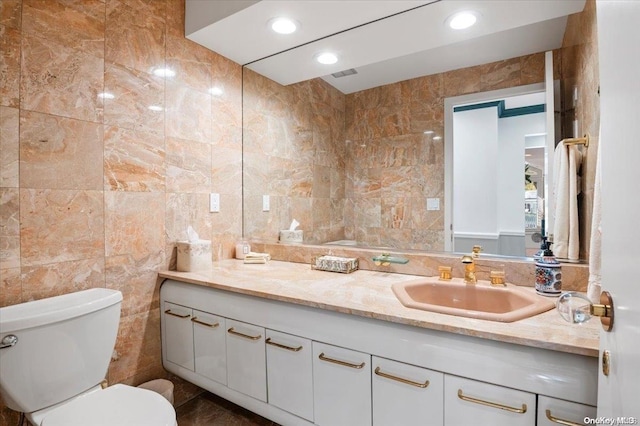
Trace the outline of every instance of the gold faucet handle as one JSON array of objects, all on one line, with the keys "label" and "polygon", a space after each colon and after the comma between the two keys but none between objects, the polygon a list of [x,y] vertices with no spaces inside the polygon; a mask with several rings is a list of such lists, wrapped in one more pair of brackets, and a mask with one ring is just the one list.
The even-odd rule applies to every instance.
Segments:
[{"label": "gold faucet handle", "polygon": [[481,245],[474,245],[472,248],[472,253],[474,258],[475,258],[479,257],[479,253],[483,251]]},{"label": "gold faucet handle", "polygon": [[465,255],[461,258],[461,262],[465,264],[469,264],[473,263],[473,257],[469,255]]},{"label": "gold faucet handle", "polygon": [[506,286],[505,279],[505,271],[503,270],[491,270],[490,273],[490,281],[492,286]]},{"label": "gold faucet handle", "polygon": [[438,267],[439,273],[439,280],[446,281],[451,280],[452,278],[452,267],[450,266],[440,266]]}]

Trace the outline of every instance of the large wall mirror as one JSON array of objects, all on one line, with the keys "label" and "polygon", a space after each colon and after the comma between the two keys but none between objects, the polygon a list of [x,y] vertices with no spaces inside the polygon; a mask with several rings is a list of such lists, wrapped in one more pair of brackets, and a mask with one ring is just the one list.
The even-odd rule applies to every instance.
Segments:
[{"label": "large wall mirror", "polygon": [[[545,51],[560,48],[568,14],[580,12],[585,3],[578,1],[543,2],[561,6],[544,11],[539,2],[469,2],[484,21],[477,32],[448,33],[444,26],[462,3],[449,1],[385,2],[407,10],[392,11],[337,34],[249,62],[243,69],[243,231],[245,238],[274,242],[295,218],[304,233],[304,243],[353,245],[439,252],[448,250],[467,251],[471,236],[493,234],[485,228],[472,229],[473,217],[460,219],[457,208],[478,211],[492,200],[493,221],[503,216],[517,217],[518,227],[505,230],[501,244],[482,243],[487,253],[515,256],[530,255],[530,246],[524,240],[541,231],[548,177],[544,158],[550,154],[545,138],[550,131],[543,116],[554,109],[545,93]],[[507,109],[530,108],[532,113],[521,115],[519,121],[530,121],[526,130],[513,130],[515,119],[500,118],[496,107],[477,107],[485,102],[527,102]],[[457,175],[446,173],[449,149],[462,147],[464,142],[451,142],[454,132],[471,140],[474,147],[460,150],[468,165],[456,167]],[[482,121],[483,130],[460,130],[447,134],[444,115],[459,114],[469,121]],[[445,100],[489,91],[491,99],[456,103],[457,112],[445,110]],[[329,47],[343,61],[333,65],[306,64]],[[480,174],[492,169],[493,187],[488,188],[480,180]],[[500,136],[514,140],[510,154],[499,146]],[[483,149],[478,143],[489,138],[488,125],[497,138]],[[350,54],[346,46],[356,46],[356,54]],[[516,95],[531,95],[528,100],[516,99]],[[491,125],[481,117],[491,115]],[[483,216],[491,216],[491,209],[485,209]],[[494,97],[502,91],[510,96]]]}]

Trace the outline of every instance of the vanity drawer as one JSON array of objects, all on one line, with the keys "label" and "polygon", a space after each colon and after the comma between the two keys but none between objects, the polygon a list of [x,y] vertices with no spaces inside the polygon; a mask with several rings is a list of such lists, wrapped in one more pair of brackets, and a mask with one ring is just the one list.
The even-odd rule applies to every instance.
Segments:
[{"label": "vanity drawer", "polygon": [[585,425],[585,418],[596,419],[596,407],[562,400],[541,395],[538,396],[538,417],[537,425],[541,426],[574,425]]},{"label": "vanity drawer", "polygon": [[163,305],[162,314],[164,322],[164,326],[163,333],[165,341],[166,359],[167,361],[192,371],[194,370],[194,352],[192,324],[191,320],[193,313],[192,309],[165,301]]},{"label": "vanity drawer", "polygon": [[266,402],[267,398],[265,341],[265,328],[233,320],[227,318],[226,323],[227,380],[228,387],[259,400]]}]

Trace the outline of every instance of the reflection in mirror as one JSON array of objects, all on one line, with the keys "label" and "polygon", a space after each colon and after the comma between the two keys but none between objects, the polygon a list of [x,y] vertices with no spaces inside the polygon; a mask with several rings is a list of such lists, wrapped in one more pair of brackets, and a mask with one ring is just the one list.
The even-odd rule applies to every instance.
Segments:
[{"label": "reflection in mirror", "polygon": [[[444,211],[448,206],[445,197],[444,99],[467,94],[543,83],[545,53],[534,53],[460,69],[450,70],[358,91],[343,93],[328,82],[350,76],[317,78],[284,86],[245,67],[243,71],[243,199],[244,236],[248,238],[275,242],[281,229],[287,229],[293,218],[301,222],[305,243],[320,244],[330,242],[426,251],[444,251],[447,241]],[[540,213],[532,220],[533,211],[547,204],[543,196],[534,197],[535,202],[525,202],[524,180],[529,176],[537,191],[548,182],[535,180],[536,166],[531,162],[527,174],[522,157],[514,167],[518,169],[519,219],[525,227],[525,239],[533,239],[542,225]],[[555,50],[554,77],[560,78],[562,50]],[[527,132],[526,145],[534,135]],[[530,247],[524,244],[525,255]]]}]

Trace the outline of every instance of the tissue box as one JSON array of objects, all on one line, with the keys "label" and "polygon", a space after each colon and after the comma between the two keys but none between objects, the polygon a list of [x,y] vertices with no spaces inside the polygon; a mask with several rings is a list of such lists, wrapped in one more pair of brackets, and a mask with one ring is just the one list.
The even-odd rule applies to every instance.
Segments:
[{"label": "tissue box", "polygon": [[185,272],[189,272],[205,270],[210,270],[212,266],[212,258],[211,241],[207,240],[199,240],[194,242],[177,242],[177,271]]},{"label": "tissue box", "polygon": [[292,231],[288,230],[281,230],[279,234],[279,238],[280,242],[291,243],[303,243],[303,230],[296,230]]}]

